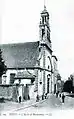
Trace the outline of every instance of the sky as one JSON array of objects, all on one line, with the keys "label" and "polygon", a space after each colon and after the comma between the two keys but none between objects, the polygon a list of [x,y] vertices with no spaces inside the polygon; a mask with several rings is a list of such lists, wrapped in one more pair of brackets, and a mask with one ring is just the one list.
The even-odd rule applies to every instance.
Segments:
[{"label": "sky", "polygon": [[[44,7],[44,0],[0,0],[0,44],[11,43],[25,42],[38,41],[39,39],[39,28],[40,14]],[[46,7],[50,15],[50,19],[49,22],[51,31],[51,35],[52,47],[54,55],[56,55],[58,59],[58,69],[63,79],[67,79],[67,78],[70,74],[74,73],[74,35],[74,0],[46,0],[45,5],[46,3]]]}]

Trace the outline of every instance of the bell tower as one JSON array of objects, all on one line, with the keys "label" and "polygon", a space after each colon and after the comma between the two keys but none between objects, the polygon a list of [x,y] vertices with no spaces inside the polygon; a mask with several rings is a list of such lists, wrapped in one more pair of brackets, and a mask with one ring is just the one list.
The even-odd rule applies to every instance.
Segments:
[{"label": "bell tower", "polygon": [[46,11],[46,6],[44,4],[44,9],[41,13],[41,15],[39,27],[39,33],[40,37],[39,35],[40,39],[40,45],[43,46],[43,45],[46,46],[52,53],[52,48],[51,44],[50,33],[49,20],[49,14],[47,10]]},{"label": "bell tower", "polygon": [[[52,53],[52,49],[50,36],[50,32],[49,19],[49,14],[46,8],[45,3],[44,5],[44,9],[41,13],[41,15],[39,27],[39,33],[40,45],[41,50],[42,48],[43,59],[43,63],[42,61],[43,65],[43,87],[42,92],[43,90],[42,100],[45,95],[47,90],[47,93],[51,92],[49,90],[49,87],[52,87],[50,86],[49,85],[49,80],[47,80],[47,76],[46,69],[49,70],[49,68],[47,68],[47,67],[49,63],[50,69],[51,72],[51,68],[50,61],[47,62],[49,56],[51,58],[49,58],[51,61]],[[46,84],[47,86],[48,88],[46,88]],[[52,79],[53,78],[49,79],[52,80]],[[47,81],[47,85],[46,83]],[[49,72],[48,73],[49,75]]]}]

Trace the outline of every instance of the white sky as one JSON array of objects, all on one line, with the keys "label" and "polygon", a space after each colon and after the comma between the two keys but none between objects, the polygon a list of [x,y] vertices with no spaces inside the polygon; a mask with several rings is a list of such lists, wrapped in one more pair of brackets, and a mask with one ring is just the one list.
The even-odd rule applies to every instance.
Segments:
[{"label": "white sky", "polygon": [[[43,10],[44,2],[43,0],[0,0],[0,43],[23,42],[35,41],[39,40],[39,26],[38,28],[40,17],[40,12]],[[62,77],[67,78],[70,74],[74,72],[74,53],[73,55],[74,49],[74,0],[46,0],[46,3],[47,9],[50,15],[50,21],[51,37],[52,45],[54,53],[58,58],[58,68],[60,73]]]}]

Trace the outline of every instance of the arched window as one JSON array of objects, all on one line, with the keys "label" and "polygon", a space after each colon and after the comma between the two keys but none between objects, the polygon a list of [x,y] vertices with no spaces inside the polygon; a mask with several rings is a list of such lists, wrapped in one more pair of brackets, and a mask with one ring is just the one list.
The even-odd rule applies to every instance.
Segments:
[{"label": "arched window", "polygon": [[52,73],[52,62],[50,56],[47,57],[50,63],[50,67],[47,68],[51,68],[50,69]]},{"label": "arched window", "polygon": [[45,30],[43,28],[42,31],[42,39],[44,35],[45,34]]},{"label": "arched window", "polygon": [[42,22],[44,25],[44,17],[42,17]]},{"label": "arched window", "polygon": [[50,68],[48,64],[48,70]]}]

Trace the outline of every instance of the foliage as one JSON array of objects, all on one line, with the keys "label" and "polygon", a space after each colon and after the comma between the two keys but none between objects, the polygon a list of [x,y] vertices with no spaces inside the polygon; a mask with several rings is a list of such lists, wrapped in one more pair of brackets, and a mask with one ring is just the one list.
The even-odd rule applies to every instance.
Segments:
[{"label": "foliage", "polygon": [[5,63],[2,57],[2,52],[0,48],[0,77],[6,72],[7,68],[5,64],[3,63]]},{"label": "foliage", "polygon": [[70,80],[68,79],[64,84],[64,92],[69,92],[70,94],[72,90],[73,93],[73,89],[72,80]]}]

